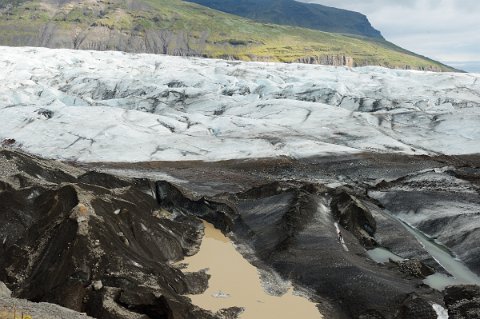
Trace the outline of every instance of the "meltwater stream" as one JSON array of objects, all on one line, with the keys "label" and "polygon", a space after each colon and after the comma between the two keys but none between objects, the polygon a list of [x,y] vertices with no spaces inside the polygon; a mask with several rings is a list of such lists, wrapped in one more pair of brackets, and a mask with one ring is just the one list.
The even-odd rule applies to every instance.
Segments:
[{"label": "meltwater stream", "polygon": [[205,223],[205,234],[199,251],[196,255],[189,257],[184,260],[188,265],[187,271],[197,271],[208,268],[207,272],[211,275],[208,288],[203,294],[189,296],[197,306],[215,312],[221,309],[237,306],[245,309],[239,318],[244,319],[272,318],[281,319],[301,318],[306,319],[318,319],[323,318],[319,311],[314,303],[303,297],[294,294],[291,287],[283,296],[274,296],[267,294],[262,286],[257,269],[252,265],[237,251],[232,242],[211,224]]},{"label": "meltwater stream", "polygon": [[435,289],[442,290],[448,285],[473,284],[480,285],[480,277],[474,273],[464,264],[450,254],[448,248],[436,243],[433,241],[420,231],[402,220],[400,220],[406,228],[422,245],[429,254],[452,276],[439,273],[434,274],[426,278],[424,282],[428,285]]}]

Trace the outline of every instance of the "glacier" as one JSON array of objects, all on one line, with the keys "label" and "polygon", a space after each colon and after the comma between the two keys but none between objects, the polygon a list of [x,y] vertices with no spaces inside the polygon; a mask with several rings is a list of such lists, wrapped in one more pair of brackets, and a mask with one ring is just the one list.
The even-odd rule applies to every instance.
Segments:
[{"label": "glacier", "polygon": [[313,65],[231,61],[116,52],[78,51],[61,49],[0,47],[0,141],[14,140],[16,146],[29,152],[52,158],[88,162],[120,162],[197,160],[210,161],[288,156],[294,158],[372,152],[435,155],[442,154],[455,155],[480,153],[480,74],[440,73],[386,69],[378,67],[347,68]]}]

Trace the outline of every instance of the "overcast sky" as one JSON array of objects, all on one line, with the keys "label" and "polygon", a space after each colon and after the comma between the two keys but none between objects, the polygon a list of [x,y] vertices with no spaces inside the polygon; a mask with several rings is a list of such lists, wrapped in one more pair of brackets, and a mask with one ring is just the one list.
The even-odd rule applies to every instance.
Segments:
[{"label": "overcast sky", "polygon": [[301,0],[305,2],[312,2],[357,11],[365,14],[376,29],[380,30],[386,39],[400,46],[415,52],[449,64],[467,71],[480,73],[480,0]]}]

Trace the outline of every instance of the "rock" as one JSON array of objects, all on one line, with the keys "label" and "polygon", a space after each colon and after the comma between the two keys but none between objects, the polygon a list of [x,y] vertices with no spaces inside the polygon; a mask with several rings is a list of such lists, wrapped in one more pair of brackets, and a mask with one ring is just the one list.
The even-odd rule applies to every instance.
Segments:
[{"label": "rock", "polygon": [[[9,176],[0,175],[0,228],[2,236],[7,236],[7,241],[0,243],[0,280],[15,286],[15,294],[24,299],[53,303],[102,319],[146,319],[151,311],[154,318],[164,318],[160,315],[156,316],[154,309],[161,302],[163,309],[168,309],[168,317],[181,318],[213,318],[211,314],[196,307],[183,295],[206,290],[207,274],[186,275],[172,264],[184,258],[187,252],[192,252],[200,245],[202,223],[197,217],[178,213],[178,217],[169,219],[158,219],[150,213],[161,208],[142,183],[136,180],[123,180],[103,174],[92,174],[82,175],[83,171],[55,161],[47,161],[8,150],[0,150],[0,156],[4,156],[17,167],[21,167],[23,182],[11,186]],[[111,213],[120,207],[123,211],[118,215]],[[139,292],[132,288],[140,286],[143,290]],[[152,300],[146,298],[153,294]],[[0,170],[8,174],[9,170]],[[82,176],[81,182],[76,176]],[[144,225],[149,225],[147,232]],[[155,295],[160,290],[162,295]],[[134,312],[127,307],[134,307]]]},{"label": "rock", "polygon": [[244,313],[244,308],[238,307],[229,307],[231,308],[222,309],[217,312],[216,315],[217,316],[221,319],[235,319],[239,318],[240,315],[243,311]]},{"label": "rock", "polygon": [[124,244],[124,245],[129,246],[130,244],[129,240],[128,239],[123,232],[120,232],[116,234],[121,238],[121,239]]},{"label": "rock", "polygon": [[420,297],[415,294],[412,294],[406,298],[400,308],[400,312],[396,319],[413,319],[411,318],[420,319],[437,319],[437,315],[431,304],[426,300]]},{"label": "rock", "polygon": [[83,174],[78,177],[78,180],[83,183],[99,185],[100,186],[111,189],[122,188],[130,186],[131,182],[115,176],[95,171],[90,171]]},{"label": "rock", "polygon": [[173,218],[173,214],[170,212],[164,209],[160,209],[162,210],[154,210],[151,215],[157,218],[171,219]]},{"label": "rock", "polygon": [[360,315],[359,315],[358,319],[385,319],[385,317],[379,312],[375,310],[369,310],[367,311],[366,311]]},{"label": "rock", "polygon": [[417,278],[421,278],[423,279],[435,273],[435,270],[431,267],[427,265],[426,265],[420,261],[415,259],[410,259],[412,260],[397,261],[389,260],[392,262],[397,265],[402,272]]},{"label": "rock", "polygon": [[16,142],[16,140],[12,138],[7,138],[3,140],[2,141],[1,145],[5,147],[9,146],[13,146]]},{"label": "rock", "polygon": [[376,246],[376,242],[374,236],[376,229],[376,221],[369,210],[359,199],[354,196],[349,194],[347,190],[343,188],[339,188],[334,191],[333,197],[331,203],[331,207],[333,215],[338,221],[341,226],[358,238],[361,244],[368,249],[374,248]]},{"label": "rock", "polygon": [[24,318],[41,319],[95,319],[85,314],[50,303],[40,302],[32,302],[22,299],[0,297],[0,318],[13,318],[13,305],[15,305],[17,310],[16,314],[18,319],[19,319],[22,311],[24,315]]},{"label": "rock", "polygon": [[36,111],[37,114],[42,116],[46,118],[44,119],[49,119],[53,117],[54,113],[53,111],[47,109],[41,108]]},{"label": "rock", "polygon": [[208,286],[208,281],[210,277],[210,275],[205,271],[207,270],[202,270],[197,272],[187,273],[185,275],[185,282],[191,294],[201,294],[205,291]]},{"label": "rock", "polygon": [[449,318],[452,319],[476,319],[480,318],[480,286],[472,285],[460,285],[458,286],[453,286],[447,287],[444,291],[444,298],[445,304],[448,310]]},{"label": "rock", "polygon": [[4,283],[0,281],[0,297],[11,297],[12,293],[9,289]]},{"label": "rock", "polygon": [[137,313],[128,309],[124,307],[116,301],[121,293],[121,289],[109,287],[91,295],[86,304],[87,312],[92,314],[95,318],[130,319],[146,319],[151,318],[144,314]]},{"label": "rock", "polygon": [[123,305],[125,307],[130,310],[141,313],[145,313],[147,315],[151,318],[166,318],[171,315],[172,311],[165,297],[159,293],[155,293],[146,291],[132,290],[127,290],[121,292],[117,300],[119,304]]},{"label": "rock", "polygon": [[89,228],[88,227],[88,223],[90,218],[91,212],[91,208],[80,202],[77,206],[72,209],[70,216],[71,219],[75,220],[78,224],[78,234],[84,236],[88,235]]},{"label": "rock", "polygon": [[352,67],[357,66],[355,63],[353,58],[348,56],[342,55],[324,55],[320,56],[308,56],[297,59],[295,62],[310,64],[332,65],[335,66],[343,66]]},{"label": "rock", "polygon": [[99,281],[94,281],[92,284],[93,289],[98,291],[99,290],[103,288],[103,284],[101,280],[97,280]]},{"label": "rock", "polygon": [[[420,278],[407,278],[391,265],[378,265],[365,256],[364,247],[373,236],[380,234],[381,219],[388,215],[361,192],[313,184],[295,179],[300,173],[312,179],[344,175],[337,163],[328,166],[321,162],[309,167],[292,160],[281,165],[261,164],[245,161],[236,172],[237,162],[200,164],[175,173],[186,174],[188,182],[180,186],[162,181],[155,182],[155,199],[151,194],[148,184],[137,180],[111,177],[107,174],[84,174],[83,170],[74,174],[68,165],[24,156],[8,150],[0,153],[23,170],[22,183],[12,184],[10,179],[0,175],[0,211],[0,230],[9,237],[0,248],[0,279],[15,287],[15,294],[34,300],[53,302],[83,312],[100,319],[127,319],[166,318],[204,319],[222,316],[196,308],[185,295],[204,292],[209,283],[206,272],[183,273],[178,263],[186,256],[197,252],[203,235],[203,225],[197,216],[213,223],[233,239],[241,253],[263,271],[277,273],[279,277],[289,279],[296,287],[305,288],[308,296],[317,303],[325,318],[362,318],[379,319],[430,318],[432,303],[443,304],[441,293],[425,287]],[[385,231],[392,234],[392,241],[411,251],[410,233],[393,236],[406,228],[400,224],[391,224]],[[338,219],[349,231],[345,231],[346,247],[337,242],[334,224]],[[78,230],[88,217],[88,233],[81,235]],[[227,318],[237,315],[238,309],[227,309],[223,315]],[[374,176],[371,166],[354,171]],[[426,274],[417,263],[413,273]],[[96,290],[92,281],[99,279],[102,287]],[[376,165],[386,166],[375,156]],[[350,161],[344,165],[351,171]],[[124,168],[138,167],[122,164]],[[416,295],[406,300],[413,291]],[[112,213],[120,208],[119,215]],[[330,207],[332,196],[334,205]]]}]

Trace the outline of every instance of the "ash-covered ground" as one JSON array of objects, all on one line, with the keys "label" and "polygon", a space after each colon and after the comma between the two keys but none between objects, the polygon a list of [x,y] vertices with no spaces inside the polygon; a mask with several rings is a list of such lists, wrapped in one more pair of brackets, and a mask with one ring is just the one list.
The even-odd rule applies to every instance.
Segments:
[{"label": "ash-covered ground", "polygon": [[[478,275],[477,247],[471,244],[477,234],[474,219],[458,218],[462,211],[434,214],[426,208],[448,206],[450,198],[462,198],[466,204],[478,210],[479,157],[439,157],[367,154],[294,160],[283,158],[277,159],[215,162],[170,162],[70,164],[41,159],[17,151],[4,149],[1,153],[1,225],[2,235],[0,280],[6,283],[15,297],[58,304],[97,318],[231,318],[240,312],[236,308],[214,313],[200,309],[184,295],[202,293],[208,285],[209,276],[206,272],[186,273],[175,263],[197,252],[203,235],[202,219],[212,223],[233,240],[240,251],[262,274],[265,286],[272,293],[279,293],[274,278],[288,280],[314,303],[325,318],[443,318],[447,309],[451,318],[474,318],[480,311],[478,286],[467,286],[476,282],[450,282],[454,286],[443,290],[430,287],[425,279],[437,275],[448,277],[451,273],[436,261],[418,238],[405,226],[407,222],[452,256],[458,256],[474,275]],[[369,256],[371,249],[384,249],[400,258],[379,263]],[[405,196],[410,207],[419,207],[413,214],[391,200],[397,196]],[[344,238],[338,242],[336,223]],[[450,215],[451,222],[437,222]],[[432,195],[432,182],[438,194]]]}]

